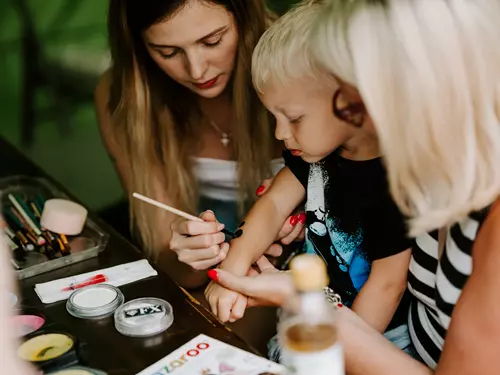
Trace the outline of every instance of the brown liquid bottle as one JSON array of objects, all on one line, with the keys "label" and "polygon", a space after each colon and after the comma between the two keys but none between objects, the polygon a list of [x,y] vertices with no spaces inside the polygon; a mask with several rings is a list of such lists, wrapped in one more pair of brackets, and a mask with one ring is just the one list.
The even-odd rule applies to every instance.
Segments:
[{"label": "brown liquid bottle", "polygon": [[283,309],[278,329],[280,343],[282,347],[282,364],[286,366],[290,375],[345,375],[343,353],[342,348],[337,338],[337,331],[335,323],[335,310],[327,301],[323,290],[328,284],[328,278],[325,264],[322,259],[314,255],[305,254],[295,257],[291,264],[291,271],[296,293]]}]

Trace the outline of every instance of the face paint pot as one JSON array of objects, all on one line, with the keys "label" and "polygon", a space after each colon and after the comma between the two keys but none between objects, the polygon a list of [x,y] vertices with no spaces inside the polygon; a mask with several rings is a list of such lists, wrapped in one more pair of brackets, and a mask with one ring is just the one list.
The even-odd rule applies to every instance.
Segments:
[{"label": "face paint pot", "polygon": [[16,337],[20,337],[29,335],[37,331],[42,328],[45,323],[45,318],[42,313],[31,312],[25,314],[13,316],[10,318],[10,322],[13,327],[14,335]]},{"label": "face paint pot", "polygon": [[47,375],[107,375],[106,373],[98,370],[92,369],[87,367],[75,366],[76,367],[71,367],[66,369],[50,373],[50,374]]},{"label": "face paint pot", "polygon": [[75,338],[67,333],[57,332],[45,332],[33,336],[21,344],[17,351],[17,355],[22,359],[30,362],[41,369],[45,372],[67,367],[78,363],[77,342]]},{"label": "face paint pot", "polygon": [[113,314],[118,307],[122,305],[124,301],[124,297],[121,291],[116,287],[106,284],[99,284],[86,287],[75,291],[68,299],[66,306],[68,312],[75,317],[85,319],[99,319],[107,317]]},{"label": "face paint pot", "polygon": [[116,310],[114,316],[115,326],[118,331],[124,335],[132,337],[146,337],[156,335],[168,329],[174,321],[172,306],[167,302],[161,299],[155,298],[139,298],[126,303]]}]

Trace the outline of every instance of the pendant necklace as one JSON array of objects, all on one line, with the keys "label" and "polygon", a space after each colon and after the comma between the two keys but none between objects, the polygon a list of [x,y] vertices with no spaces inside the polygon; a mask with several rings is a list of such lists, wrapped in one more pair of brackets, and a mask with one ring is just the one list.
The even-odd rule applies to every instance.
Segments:
[{"label": "pendant necklace", "polygon": [[213,120],[209,120],[209,123],[212,127],[214,129],[219,133],[221,137],[220,140],[223,146],[227,148],[228,145],[231,139],[230,140],[230,135],[227,133],[222,131]]}]

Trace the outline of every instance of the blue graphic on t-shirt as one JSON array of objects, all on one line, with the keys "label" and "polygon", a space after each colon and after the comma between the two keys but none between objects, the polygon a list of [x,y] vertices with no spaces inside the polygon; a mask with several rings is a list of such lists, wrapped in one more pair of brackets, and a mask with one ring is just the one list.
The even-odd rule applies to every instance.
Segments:
[{"label": "blue graphic on t-shirt", "polygon": [[363,248],[364,231],[361,223],[341,223],[339,219],[330,213],[325,205],[325,191],[328,187],[328,176],[322,168],[322,164],[313,164],[310,171],[308,184],[306,209],[307,223],[304,251],[308,253],[316,254],[322,257],[327,265],[328,272],[330,279],[330,285],[342,298],[345,305],[350,306],[357,294],[368,279],[371,267],[370,262]]}]

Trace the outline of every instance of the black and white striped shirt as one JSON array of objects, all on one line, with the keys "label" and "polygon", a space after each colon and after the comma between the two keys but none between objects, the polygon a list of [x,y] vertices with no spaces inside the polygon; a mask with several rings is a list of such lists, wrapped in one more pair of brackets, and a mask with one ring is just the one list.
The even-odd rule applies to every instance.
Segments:
[{"label": "black and white striped shirt", "polygon": [[418,353],[429,367],[435,368],[439,360],[443,347],[446,334],[449,327],[453,310],[461,294],[462,290],[472,271],[472,247],[479,229],[487,214],[487,209],[478,213],[471,214],[468,218],[453,226],[448,230],[444,249],[440,260],[438,262],[438,235],[437,231],[417,237],[414,243],[408,277],[408,286],[411,293],[416,297],[411,304],[409,315],[409,330],[412,341]]}]

